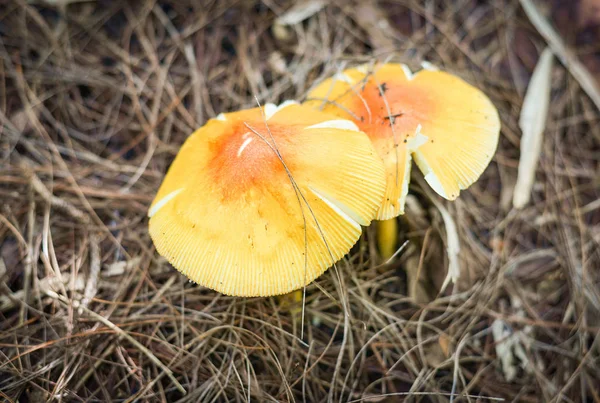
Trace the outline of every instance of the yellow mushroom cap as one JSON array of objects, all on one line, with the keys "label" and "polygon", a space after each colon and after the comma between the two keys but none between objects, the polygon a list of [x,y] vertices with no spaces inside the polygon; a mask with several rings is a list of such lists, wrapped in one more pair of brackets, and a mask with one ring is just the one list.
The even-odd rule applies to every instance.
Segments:
[{"label": "yellow mushroom cap", "polygon": [[483,93],[456,76],[441,71],[424,69],[414,74],[404,65],[389,63],[370,67],[364,65],[357,68],[346,70],[323,82],[310,92],[306,104],[354,121],[371,139],[376,149],[384,160],[387,180],[386,194],[376,219],[384,220],[403,214],[410,176],[411,156],[415,158],[416,163],[433,189],[444,198],[452,200],[458,197],[460,190],[465,189],[478,179],[490,162],[498,143],[500,123],[496,108]]},{"label": "yellow mushroom cap", "polygon": [[195,282],[228,295],[245,296],[266,296],[286,293],[308,284],[349,251],[361,235],[362,229],[374,218],[383,197],[385,186],[384,166],[368,138],[351,122],[289,101],[278,107],[273,105],[220,115],[192,134],[183,145],[171,166],[149,210],[149,231],[157,250],[176,268]]}]

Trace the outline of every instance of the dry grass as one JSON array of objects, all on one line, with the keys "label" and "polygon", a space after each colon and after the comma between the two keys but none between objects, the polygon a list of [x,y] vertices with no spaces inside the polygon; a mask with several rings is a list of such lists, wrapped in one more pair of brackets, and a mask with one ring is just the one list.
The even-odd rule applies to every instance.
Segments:
[{"label": "dry grass", "polygon": [[[205,1],[194,7],[177,3],[85,1],[50,6],[23,0],[0,4],[0,248],[0,400],[11,402],[66,401],[382,401],[398,400],[448,402],[455,391],[454,401],[489,401],[489,397],[528,402],[546,401],[599,402],[600,366],[600,114],[575,79],[560,63],[554,67],[552,102],[531,205],[520,211],[510,209],[519,156],[518,117],[526,85],[544,43],[515,0],[334,2],[298,26],[274,28],[274,20],[292,5],[281,1]],[[229,298],[190,284],[154,252],[147,230],[146,210],[169,164],[187,135],[215,114],[265,102],[304,97],[310,85],[349,63],[391,57],[416,67],[423,58],[460,75],[488,93],[501,112],[503,130],[498,154],[480,181],[453,203],[444,203],[456,223],[461,243],[459,283],[437,295],[446,270],[444,221],[436,208],[415,179],[407,214],[401,219],[402,241],[410,239],[410,246],[398,261],[382,266],[371,228],[348,257],[338,264],[341,281],[330,270],[307,289],[304,338],[300,340],[300,303],[290,298]],[[582,51],[598,52],[597,42]]]}]

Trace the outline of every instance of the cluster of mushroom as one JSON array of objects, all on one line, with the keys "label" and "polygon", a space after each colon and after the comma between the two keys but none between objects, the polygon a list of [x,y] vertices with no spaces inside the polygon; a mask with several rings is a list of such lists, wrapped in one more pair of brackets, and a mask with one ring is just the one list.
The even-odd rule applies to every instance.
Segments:
[{"label": "cluster of mushroom", "polygon": [[343,71],[326,80],[311,91],[303,104],[292,101],[219,115],[189,137],[174,160],[149,210],[149,231],[158,252],[192,281],[225,294],[240,296],[267,296],[287,293],[309,284],[348,252],[372,220],[389,220],[403,213],[413,157],[431,187],[444,198],[452,200],[479,177],[489,163],[497,146],[500,126],[497,110],[482,92],[453,75],[429,67],[414,74],[404,65],[389,63],[361,66]]}]

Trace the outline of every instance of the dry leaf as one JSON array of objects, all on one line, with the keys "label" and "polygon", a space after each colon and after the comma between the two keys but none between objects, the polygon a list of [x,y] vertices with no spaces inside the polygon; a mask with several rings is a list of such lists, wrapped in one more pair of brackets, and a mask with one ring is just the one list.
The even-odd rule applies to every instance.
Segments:
[{"label": "dry leaf", "polygon": [[119,276],[125,274],[125,272],[130,270],[141,262],[141,257],[137,256],[127,261],[117,261],[110,264],[106,267],[103,273],[104,276],[107,277]]},{"label": "dry leaf", "polygon": [[451,340],[449,336],[444,333],[440,334],[438,342],[445,357],[446,358],[450,358]]},{"label": "dry leaf", "polygon": [[447,358],[445,356],[440,344],[435,342],[427,344],[423,347],[425,350],[425,360],[429,366],[436,368],[440,366]]},{"label": "dry leaf", "polygon": [[450,356],[450,342],[449,338],[445,333],[441,333],[435,342],[430,343],[424,346],[425,354],[425,359],[428,365],[434,367],[438,367],[444,363]]},{"label": "dry leaf", "polygon": [[320,11],[325,5],[325,2],[322,0],[310,0],[306,1],[297,3],[282,15],[276,20],[276,24],[283,25],[293,25],[303,21],[308,18]]},{"label": "dry leaf", "polygon": [[388,20],[385,12],[377,6],[375,2],[370,3],[362,3],[353,9],[353,18],[359,26],[367,32],[370,42],[375,49],[390,49],[394,48],[394,42],[391,35],[392,29]]},{"label": "dry leaf", "polygon": [[269,56],[268,61],[269,65],[273,70],[282,75],[290,74],[288,69],[286,62],[282,54],[278,51],[273,51]]},{"label": "dry leaf", "polygon": [[553,54],[550,48],[546,48],[542,54],[535,69],[527,90],[520,116],[519,123],[522,133],[518,176],[513,195],[513,206],[518,209],[522,208],[529,202],[535,177],[536,168],[541,150],[542,141],[549,108]]},{"label": "dry leaf", "polygon": [[[532,331],[532,326],[525,326],[520,330],[515,330],[507,323],[500,319],[496,319],[491,326],[492,335],[495,343],[496,354],[500,362],[501,369],[507,381],[510,382],[516,378],[520,368],[527,373],[532,373],[533,369],[527,354],[527,349],[531,348],[530,335]],[[510,296],[510,306],[514,311],[514,315],[522,318],[526,317],[522,301],[518,298]]]}]

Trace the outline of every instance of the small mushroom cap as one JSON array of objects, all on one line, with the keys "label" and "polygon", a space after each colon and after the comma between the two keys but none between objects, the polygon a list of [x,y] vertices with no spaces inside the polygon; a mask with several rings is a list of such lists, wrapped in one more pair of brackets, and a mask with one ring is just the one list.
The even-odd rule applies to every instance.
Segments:
[{"label": "small mushroom cap", "polygon": [[498,143],[500,123],[496,108],[483,93],[456,76],[441,71],[425,69],[413,74],[405,65],[389,63],[384,65],[366,66],[346,70],[323,82],[311,91],[305,104],[356,122],[357,126],[368,135],[385,163],[387,180],[386,195],[377,216],[380,220],[389,219],[403,213],[410,177],[411,157],[413,157],[431,187],[444,198],[452,200],[459,196],[460,189],[465,189],[478,179],[490,162]]},{"label": "small mushroom cap", "polygon": [[195,282],[228,295],[245,296],[267,296],[287,293],[311,282],[349,251],[361,235],[361,225],[368,225],[375,216],[384,193],[385,185],[383,164],[366,135],[358,130],[354,123],[295,103],[284,103],[280,107],[270,104],[258,108],[220,115],[192,134],[183,145],[171,166],[149,210],[149,231],[158,252],[167,258],[172,265]]}]

